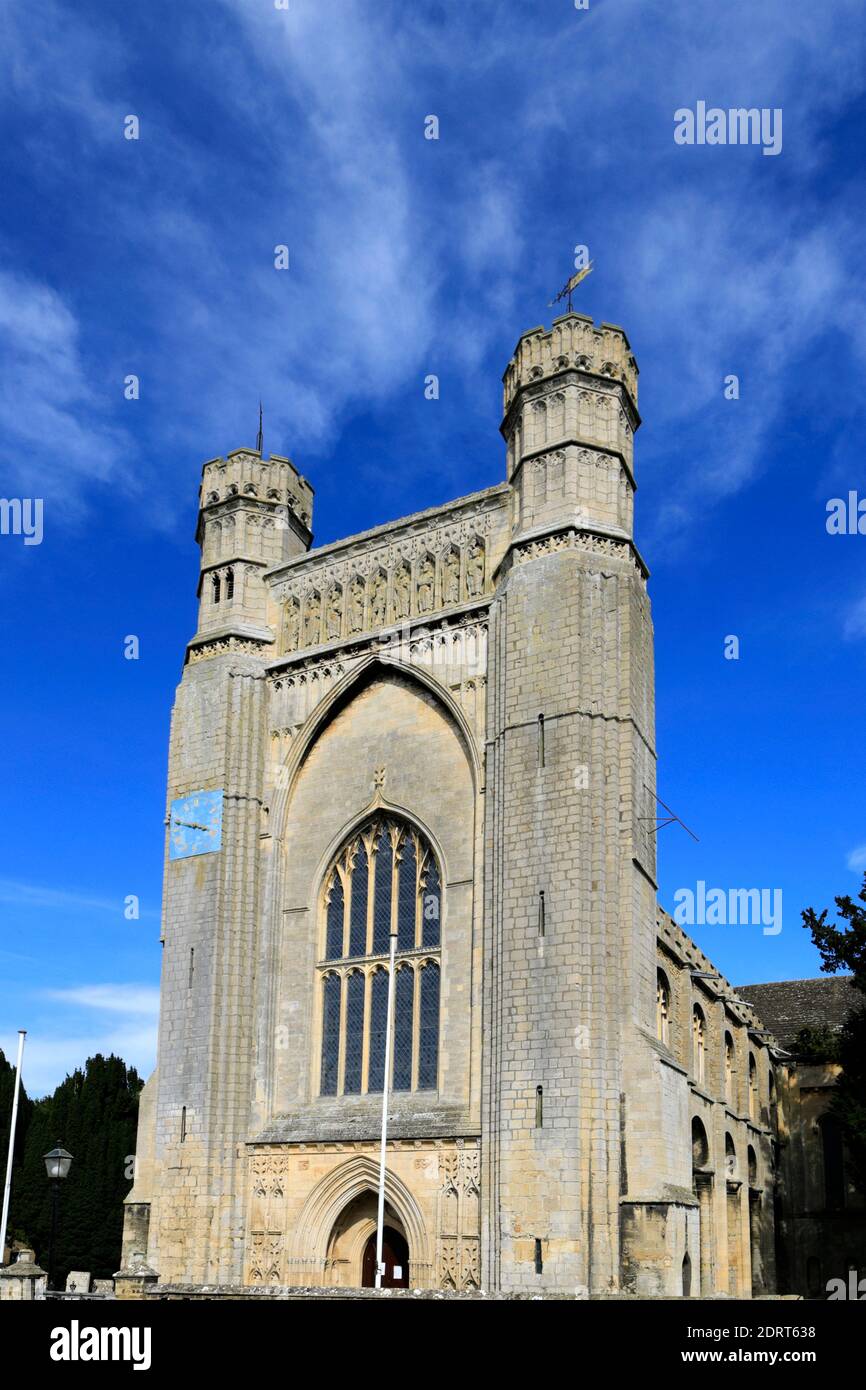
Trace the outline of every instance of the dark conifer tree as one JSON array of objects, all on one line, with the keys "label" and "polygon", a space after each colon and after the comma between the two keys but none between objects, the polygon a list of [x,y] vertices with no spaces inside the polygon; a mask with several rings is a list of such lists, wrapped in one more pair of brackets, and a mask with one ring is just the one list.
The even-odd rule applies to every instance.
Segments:
[{"label": "dark conifer tree", "polygon": [[137,1072],[117,1057],[98,1054],[60,1083],[53,1095],[34,1102],[27,1126],[20,1173],[13,1188],[12,1225],[26,1237],[43,1263],[47,1258],[51,1219],[51,1194],[42,1156],[58,1143],[74,1155],[69,1175],[60,1187],[58,1236],[53,1262],[56,1285],[61,1288],[70,1269],[88,1270],[94,1277],[111,1277],[120,1264],[123,1211],[122,1204],[132,1182],[131,1160],[135,1150],[138,1100],[142,1084]]},{"label": "dark conifer tree", "polygon": [[856,901],[847,895],[834,898],[838,913],[845,925],[839,926],[827,923],[827,909],[818,914],[810,908],[802,913],[803,921],[822,957],[822,970],[829,973],[850,971],[852,984],[864,1001],[851,1010],[845,1020],[839,1039],[836,1060],[841,1063],[842,1071],[834,1091],[830,1110],[841,1123],[851,1162],[852,1176],[860,1192],[866,1194],[866,874]]}]

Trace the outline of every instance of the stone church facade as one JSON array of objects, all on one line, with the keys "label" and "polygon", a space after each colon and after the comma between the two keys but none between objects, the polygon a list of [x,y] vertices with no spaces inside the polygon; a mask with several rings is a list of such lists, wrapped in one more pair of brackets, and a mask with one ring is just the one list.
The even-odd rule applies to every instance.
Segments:
[{"label": "stone church facade", "polygon": [[[142,1097],[135,1184],[126,1202],[124,1261],[144,1258],[165,1285],[362,1285],[375,1226],[389,935],[397,937],[385,1219],[411,1287],[595,1296],[620,1290],[646,1295],[761,1291],[774,1288],[774,1191],[778,1113],[772,1037],[677,925],[657,909],[653,643],[646,566],[633,541],[638,370],[624,331],[573,312],[522,335],[504,376],[505,481],[483,491],[334,543],[311,549],[313,490],[288,459],[241,449],[203,465],[199,512],[200,610],[174,706],[170,746],[158,1066]],[[182,811],[202,792],[219,798],[220,840],[173,855],[172,835],[206,830]]]}]

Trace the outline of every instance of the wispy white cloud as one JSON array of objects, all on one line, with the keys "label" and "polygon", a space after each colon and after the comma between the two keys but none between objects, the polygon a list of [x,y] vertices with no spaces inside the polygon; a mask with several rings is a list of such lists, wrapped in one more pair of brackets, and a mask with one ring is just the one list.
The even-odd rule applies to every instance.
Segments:
[{"label": "wispy white cloud", "polygon": [[[31,496],[36,484],[39,495],[62,494],[65,506],[75,510],[80,500],[80,483],[85,479],[105,481],[115,476],[128,443],[122,432],[105,421],[101,403],[82,360],[79,322],[61,295],[45,283],[24,274],[0,270],[0,428],[4,485],[10,491],[10,483]],[[49,513],[46,529],[53,524]]]},{"label": "wispy white cloud", "polygon": [[[70,890],[53,888],[7,879],[0,879],[0,902],[21,907],[51,910],[99,911],[121,916],[124,910],[124,898],[113,899]],[[144,918],[159,917],[158,910],[150,908],[139,908],[139,917]]]},{"label": "wispy white cloud", "polygon": [[156,1020],[159,1010],[159,989],[155,987],[129,984],[103,984],[82,986],[63,989],[48,989],[40,992],[43,997],[87,1008],[132,1015],[144,1015]]},{"label": "wispy white cloud", "polygon": [[[30,1096],[39,1096],[51,1091],[69,1074],[97,1053],[117,1055],[146,1077],[152,1071],[156,1057],[159,992],[157,988],[138,984],[87,984],[68,988],[41,990],[21,1001],[21,1025],[28,1028],[23,1067],[24,1083]],[[7,1057],[14,1057],[18,1038],[12,1033],[0,1036],[0,1046]],[[40,999],[51,1002],[50,1014],[40,1013],[36,1002]],[[107,1027],[104,1022],[105,1015],[112,1020]]]},{"label": "wispy white cloud", "polygon": [[861,871],[866,870],[866,843],[853,849],[847,856],[847,864],[848,868],[854,871]]},{"label": "wispy white cloud", "polygon": [[[80,1028],[59,1036],[54,1028],[50,1033],[32,1027],[28,1033],[22,1070],[24,1084],[30,1097],[38,1097],[54,1090],[63,1079],[77,1068],[82,1068],[88,1058],[97,1054],[119,1056],[146,1078],[153,1069],[156,1053],[157,1028],[155,1023],[147,1026],[128,1025],[102,1031]],[[15,1034],[0,1036],[0,1047],[8,1058],[14,1058],[17,1041]]]},{"label": "wispy white cloud", "polygon": [[[861,234],[810,181],[832,121],[859,87],[866,46],[856,0],[817,10],[781,0],[734,0],[718,11],[679,0],[660,8],[607,5],[583,14],[564,4],[556,14],[488,0],[437,7],[295,0],[286,12],[248,0],[222,0],[205,35],[192,23],[179,36],[174,58],[201,64],[201,46],[257,194],[234,197],[239,150],[209,144],[152,97],[135,158],[143,172],[158,150],[159,177],[140,188],[148,203],[144,246],[140,198],[129,196],[112,207],[113,225],[133,248],[126,275],[140,302],[135,355],[150,398],[162,401],[163,485],[142,497],[152,524],[165,525],[185,497],[173,467],[178,451],[204,456],[252,439],[258,395],[266,401],[266,443],[290,451],[325,450],[351,412],[380,404],[447,359],[473,384],[491,380],[491,352],[530,324],[516,319],[526,281],[558,287],[551,262],[591,227],[610,316],[625,322],[644,367],[655,365],[652,428],[660,442],[676,427],[687,446],[688,462],[645,439],[640,460],[678,469],[675,501],[661,504],[658,531],[743,488],[760,470],[799,363],[833,336],[835,355],[866,350]],[[16,429],[14,455],[25,473],[40,440],[62,441],[70,502],[94,479],[114,478],[127,441],[103,422],[84,359],[96,334],[80,307],[29,280],[11,338],[25,365],[0,404],[0,424]],[[91,147],[111,148],[128,98],[128,56],[117,33],[91,27],[85,15],[34,28],[26,4],[13,2],[10,35],[18,99],[46,112],[79,112]],[[697,99],[784,108],[786,144],[778,161],[747,150],[673,151],[673,111]],[[27,300],[45,313],[56,376],[33,357],[24,328]],[[720,395],[719,373],[740,368],[749,387],[724,423],[706,413]],[[545,239],[563,204],[576,222],[555,249]],[[442,141],[424,142],[421,123],[432,106],[442,117]],[[292,271],[273,270],[273,246],[289,244]],[[26,427],[16,420],[16,401],[27,401]],[[732,56],[732,34],[748,36]]]}]

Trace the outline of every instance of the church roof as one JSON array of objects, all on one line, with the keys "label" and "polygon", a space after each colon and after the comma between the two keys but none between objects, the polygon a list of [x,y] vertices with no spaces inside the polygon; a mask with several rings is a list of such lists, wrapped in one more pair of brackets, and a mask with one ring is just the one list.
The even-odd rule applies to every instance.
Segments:
[{"label": "church roof", "polygon": [[752,1004],[764,1023],[785,1049],[791,1049],[800,1029],[827,1026],[834,1032],[840,1030],[846,1014],[863,1002],[862,996],[853,988],[851,975],[844,975],[737,986],[737,994]]}]

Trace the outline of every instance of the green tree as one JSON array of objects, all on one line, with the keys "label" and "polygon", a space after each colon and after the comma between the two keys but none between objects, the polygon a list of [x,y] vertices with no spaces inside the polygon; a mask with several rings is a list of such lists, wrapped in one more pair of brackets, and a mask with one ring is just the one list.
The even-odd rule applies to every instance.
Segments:
[{"label": "green tree", "polygon": [[47,1259],[51,1219],[51,1194],[42,1156],[59,1142],[74,1156],[69,1176],[61,1186],[57,1245],[54,1254],[55,1282],[61,1287],[70,1269],[86,1269],[95,1277],[110,1277],[120,1265],[123,1201],[131,1185],[131,1157],[135,1151],[138,1099],[142,1083],[137,1073],[117,1057],[98,1054],[60,1083],[53,1095],[35,1102],[28,1125],[19,1180],[13,1193],[14,1226],[22,1230],[42,1261]]},{"label": "green tree", "polygon": [[818,914],[810,908],[802,912],[803,924],[809,931],[822,959],[822,970],[827,973],[850,972],[852,985],[864,998],[864,1002],[850,1011],[838,1036],[838,1059],[843,1069],[833,1093],[831,1110],[841,1124],[852,1163],[854,1180],[861,1192],[866,1192],[866,873],[856,901],[849,895],[835,897],[839,923],[829,923],[827,909]]},{"label": "green tree", "polygon": [[798,1060],[805,1062],[819,1063],[823,1062],[836,1063],[840,1062],[840,1033],[825,1025],[816,1028],[805,1027],[798,1031],[794,1044],[793,1051]]}]

